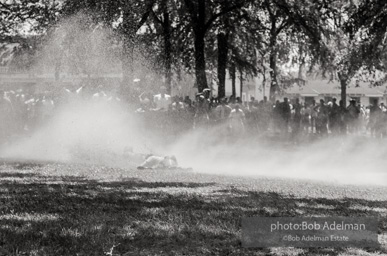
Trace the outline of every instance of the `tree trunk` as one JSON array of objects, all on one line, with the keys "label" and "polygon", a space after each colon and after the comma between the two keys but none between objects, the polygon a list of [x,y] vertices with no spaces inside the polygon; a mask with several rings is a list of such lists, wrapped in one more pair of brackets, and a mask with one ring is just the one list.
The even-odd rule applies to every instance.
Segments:
[{"label": "tree trunk", "polygon": [[167,91],[170,95],[171,94],[172,86],[172,58],[171,54],[172,46],[171,41],[170,20],[168,11],[165,8],[164,13],[163,31],[164,33],[164,44],[165,64],[165,71],[166,83]]},{"label": "tree trunk", "polygon": [[305,63],[306,65],[305,61],[305,57],[301,58],[300,64],[298,72],[298,79],[303,80],[304,80],[304,73]]},{"label": "tree trunk", "polygon": [[277,42],[277,37],[278,33],[277,28],[277,17],[274,13],[273,15],[273,10],[271,9],[270,4],[268,4],[271,1],[267,1],[266,3],[267,5],[268,3],[267,9],[269,13],[271,25],[270,30],[269,51],[269,55],[270,77],[271,81],[270,88],[270,92],[269,97],[272,102],[275,102],[276,98],[276,92],[278,91],[277,72],[277,48],[276,50]]},{"label": "tree trunk", "polygon": [[345,107],[347,105],[346,98],[346,92],[348,80],[348,76],[345,74],[343,74],[339,72],[337,74],[340,81],[341,93],[341,99]]},{"label": "tree trunk", "polygon": [[230,68],[230,74],[232,85],[232,95],[235,100],[236,96],[236,71],[235,64],[233,63]]},{"label": "tree trunk", "polygon": [[205,51],[205,36],[206,30],[205,26],[206,18],[206,0],[197,0],[198,11],[197,22],[194,26],[195,40],[194,39],[195,55],[195,68],[196,80],[199,92],[201,92],[208,87],[206,75]]},{"label": "tree trunk", "polygon": [[[276,36],[272,33],[270,40],[270,53],[269,57],[270,73],[271,82],[270,89],[270,93],[269,97],[272,102],[275,102],[276,98],[276,92],[278,91],[277,74],[277,64],[276,66],[277,60],[276,40]],[[275,29],[275,24],[274,27]],[[276,32],[271,32],[274,33]]]},{"label": "tree trunk", "polygon": [[201,92],[208,87],[206,75],[205,54],[205,48],[204,35],[201,31],[197,31],[197,33],[195,33],[195,44],[194,42],[195,48],[195,70],[196,80],[198,88],[198,91]]},{"label": "tree trunk", "polygon": [[242,101],[243,86],[243,73],[241,69],[240,72],[240,97]]},{"label": "tree trunk", "polygon": [[275,102],[276,98],[276,93],[278,90],[277,76],[276,65],[276,53],[273,49],[270,54],[270,61],[269,59],[270,65],[270,69],[271,67],[270,74],[271,83],[270,86],[270,94],[269,96],[271,101],[274,102]]},{"label": "tree trunk", "polygon": [[222,98],[225,97],[226,93],[225,89],[226,73],[227,64],[228,52],[228,34],[220,33],[217,35],[218,45],[218,98]]},{"label": "tree trunk", "polygon": [[262,93],[264,98],[266,95],[266,80],[267,82],[266,72],[267,70],[265,64],[265,54],[263,52],[257,51],[260,53],[261,57],[262,74]]},{"label": "tree trunk", "polygon": [[341,93],[341,99],[345,107],[346,105],[347,107],[346,97],[347,81],[347,79],[342,79],[341,81],[340,79]]}]

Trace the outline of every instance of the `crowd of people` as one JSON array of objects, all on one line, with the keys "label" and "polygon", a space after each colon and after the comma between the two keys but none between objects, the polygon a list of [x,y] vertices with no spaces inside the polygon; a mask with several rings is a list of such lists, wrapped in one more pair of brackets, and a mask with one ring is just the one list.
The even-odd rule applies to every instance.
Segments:
[{"label": "crowd of people", "polygon": [[[34,93],[27,90],[20,89],[14,90],[0,90],[0,144],[9,140],[16,136],[30,132],[32,132],[40,125],[51,119],[55,113],[55,110],[63,103],[70,99],[80,98],[83,97],[82,92],[83,87],[73,90],[66,88],[54,92],[46,91],[38,93]],[[113,94],[108,95],[104,91],[100,90],[91,94],[89,98],[96,100],[103,99],[107,101],[116,101],[121,100]]]},{"label": "crowd of people", "polygon": [[260,102],[253,98],[247,102],[242,102],[239,97],[232,97],[219,99],[211,97],[211,91],[207,89],[197,94],[194,101],[188,97],[170,96],[162,89],[161,93],[156,95],[140,95],[139,100],[140,107],[135,112],[144,116],[151,122],[150,127],[172,131],[174,134],[189,129],[208,129],[212,127],[224,127],[227,133],[236,136],[247,134],[264,134],[298,136],[306,135],[329,136],[349,134],[367,134],[373,137],[385,137],[387,133],[387,109],[383,103],[364,106],[352,98],[347,106],[335,98],[328,102],[322,100],[314,101],[309,104],[301,103],[299,99],[290,100],[286,97],[281,101],[271,102],[265,97]]},{"label": "crowd of people", "polygon": [[[188,97],[171,96],[166,93],[166,89],[162,87],[160,93],[155,95],[151,93],[142,93],[131,105],[135,114],[141,117],[149,128],[171,134],[177,134],[194,129],[209,129],[215,127],[222,128],[218,130],[225,135],[240,136],[246,134],[273,135],[284,135],[292,137],[298,137],[308,134],[320,136],[351,134],[367,134],[373,137],[383,138],[387,135],[387,109],[383,103],[366,106],[360,104],[352,99],[347,107],[342,101],[337,102],[335,98],[328,102],[321,99],[319,102],[314,101],[309,104],[303,103],[298,99],[290,100],[284,97],[282,101],[271,102],[265,97],[260,101],[253,99],[243,103],[239,97],[232,97],[219,99],[211,97],[211,92],[208,88],[196,95],[195,100]],[[63,88],[62,94],[51,94],[47,92],[39,94],[29,94],[20,89],[16,91],[0,91],[0,141],[10,137],[14,134],[18,134],[33,130],[35,126],[51,118],[55,109],[65,97],[81,95],[82,87],[73,91]],[[87,95],[93,99],[102,99],[108,101],[122,101],[114,94],[107,94],[102,89]]]},{"label": "crowd of people", "polygon": [[46,118],[48,119],[54,107],[54,103],[53,100],[45,95],[35,95],[29,94],[20,89],[16,91],[11,90],[7,91],[0,90],[0,115],[1,119],[0,126],[0,142],[8,139],[14,135],[22,133],[33,127],[35,123]]}]

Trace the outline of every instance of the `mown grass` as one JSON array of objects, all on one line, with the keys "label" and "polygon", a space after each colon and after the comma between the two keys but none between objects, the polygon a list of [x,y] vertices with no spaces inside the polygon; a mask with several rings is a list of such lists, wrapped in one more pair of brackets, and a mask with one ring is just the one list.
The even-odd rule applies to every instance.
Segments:
[{"label": "mown grass", "polygon": [[[373,189],[362,188],[369,192],[368,198],[354,197],[331,197],[328,185],[317,189],[321,197],[302,196],[264,188],[247,188],[236,182],[231,182],[232,178],[204,178],[195,180],[194,175],[181,173],[182,176],[191,176],[190,180],[167,181],[168,177],[176,175],[166,172],[156,173],[152,171],[140,173],[133,171],[86,166],[9,164],[0,167],[0,255],[380,255],[387,254],[387,199],[372,200]],[[381,246],[379,249],[329,248],[262,248],[246,249],[241,246],[241,219],[244,216],[372,216],[380,219],[379,229]],[[162,175],[161,182],[156,182],[154,175]],[[379,195],[387,189],[380,188],[374,193]],[[260,184],[268,181],[258,179],[254,182]],[[336,188],[336,189],[348,192],[349,188]]]}]

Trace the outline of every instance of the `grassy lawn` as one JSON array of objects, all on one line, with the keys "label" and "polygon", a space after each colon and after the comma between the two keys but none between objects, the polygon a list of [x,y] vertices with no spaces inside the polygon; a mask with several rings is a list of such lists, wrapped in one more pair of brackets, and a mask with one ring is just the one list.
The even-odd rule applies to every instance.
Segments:
[{"label": "grassy lawn", "polygon": [[[11,163],[0,164],[0,255],[387,255],[387,187],[343,186],[305,181],[207,175],[187,172],[167,171],[144,171],[82,165]],[[263,248],[247,249],[241,247],[241,216],[373,216],[380,219],[379,232],[379,240],[382,244],[379,249],[334,248]]]}]

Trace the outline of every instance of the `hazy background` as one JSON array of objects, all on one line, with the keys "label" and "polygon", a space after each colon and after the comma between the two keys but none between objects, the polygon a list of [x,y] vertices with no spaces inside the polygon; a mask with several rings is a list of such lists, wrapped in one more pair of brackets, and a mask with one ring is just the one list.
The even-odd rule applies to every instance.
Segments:
[{"label": "hazy background", "polygon": [[188,132],[177,139],[166,140],[159,135],[151,133],[138,116],[128,111],[122,103],[102,100],[89,100],[75,99],[57,109],[53,119],[43,125],[32,134],[25,137],[20,137],[0,151],[2,157],[14,159],[43,160],[67,162],[80,162],[132,168],[139,164],[138,158],[134,159],[125,155],[125,151],[131,148],[134,153],[166,155],[175,154],[181,167],[191,167],[196,172],[233,175],[271,176],[285,178],[308,179],[349,184],[365,184],[386,185],[387,177],[384,167],[387,163],[386,156],[387,151],[384,142],[369,138],[352,137],[325,139],[298,146],[288,146],[277,143],[270,146],[269,142],[256,139],[232,141],[220,136],[217,128],[208,131],[198,130]]},{"label": "hazy background", "polygon": [[[271,176],[284,178],[305,179],[351,184],[387,185],[387,178],[385,167],[387,163],[386,156],[387,150],[384,142],[369,138],[349,137],[326,139],[295,147],[285,147],[278,144],[272,146],[268,143],[257,139],[230,141],[221,136],[217,127],[209,131],[198,130],[188,132],[179,138],[168,141],[156,134],[152,134],[149,128],[128,107],[123,101],[109,100],[102,98],[80,97],[74,94],[63,94],[63,89],[54,85],[50,89],[62,95],[61,104],[55,108],[52,119],[39,125],[35,131],[26,135],[17,137],[0,149],[0,156],[4,158],[26,160],[73,162],[81,162],[133,168],[139,164],[139,159],[125,156],[125,152],[130,151],[143,154],[175,155],[181,167],[191,167],[196,172],[233,175]],[[41,50],[41,56],[34,69],[49,65],[54,66],[58,53],[69,68],[69,73],[79,71],[93,73],[110,69],[118,63],[116,51],[106,48],[107,39],[113,36],[107,31],[101,30],[93,34],[84,34],[79,26],[82,20],[78,17],[68,20],[52,35],[45,48]],[[72,42],[79,42],[73,46],[73,52],[61,52],[61,45]],[[97,92],[98,85],[91,85],[92,89],[86,88],[91,93]],[[104,90],[109,96],[116,96],[118,91],[109,91]],[[139,70],[149,65],[144,64],[133,67]],[[71,42],[66,41],[68,33],[72,33]],[[143,72],[151,72],[148,68]],[[157,83],[152,87],[157,88]]]}]

